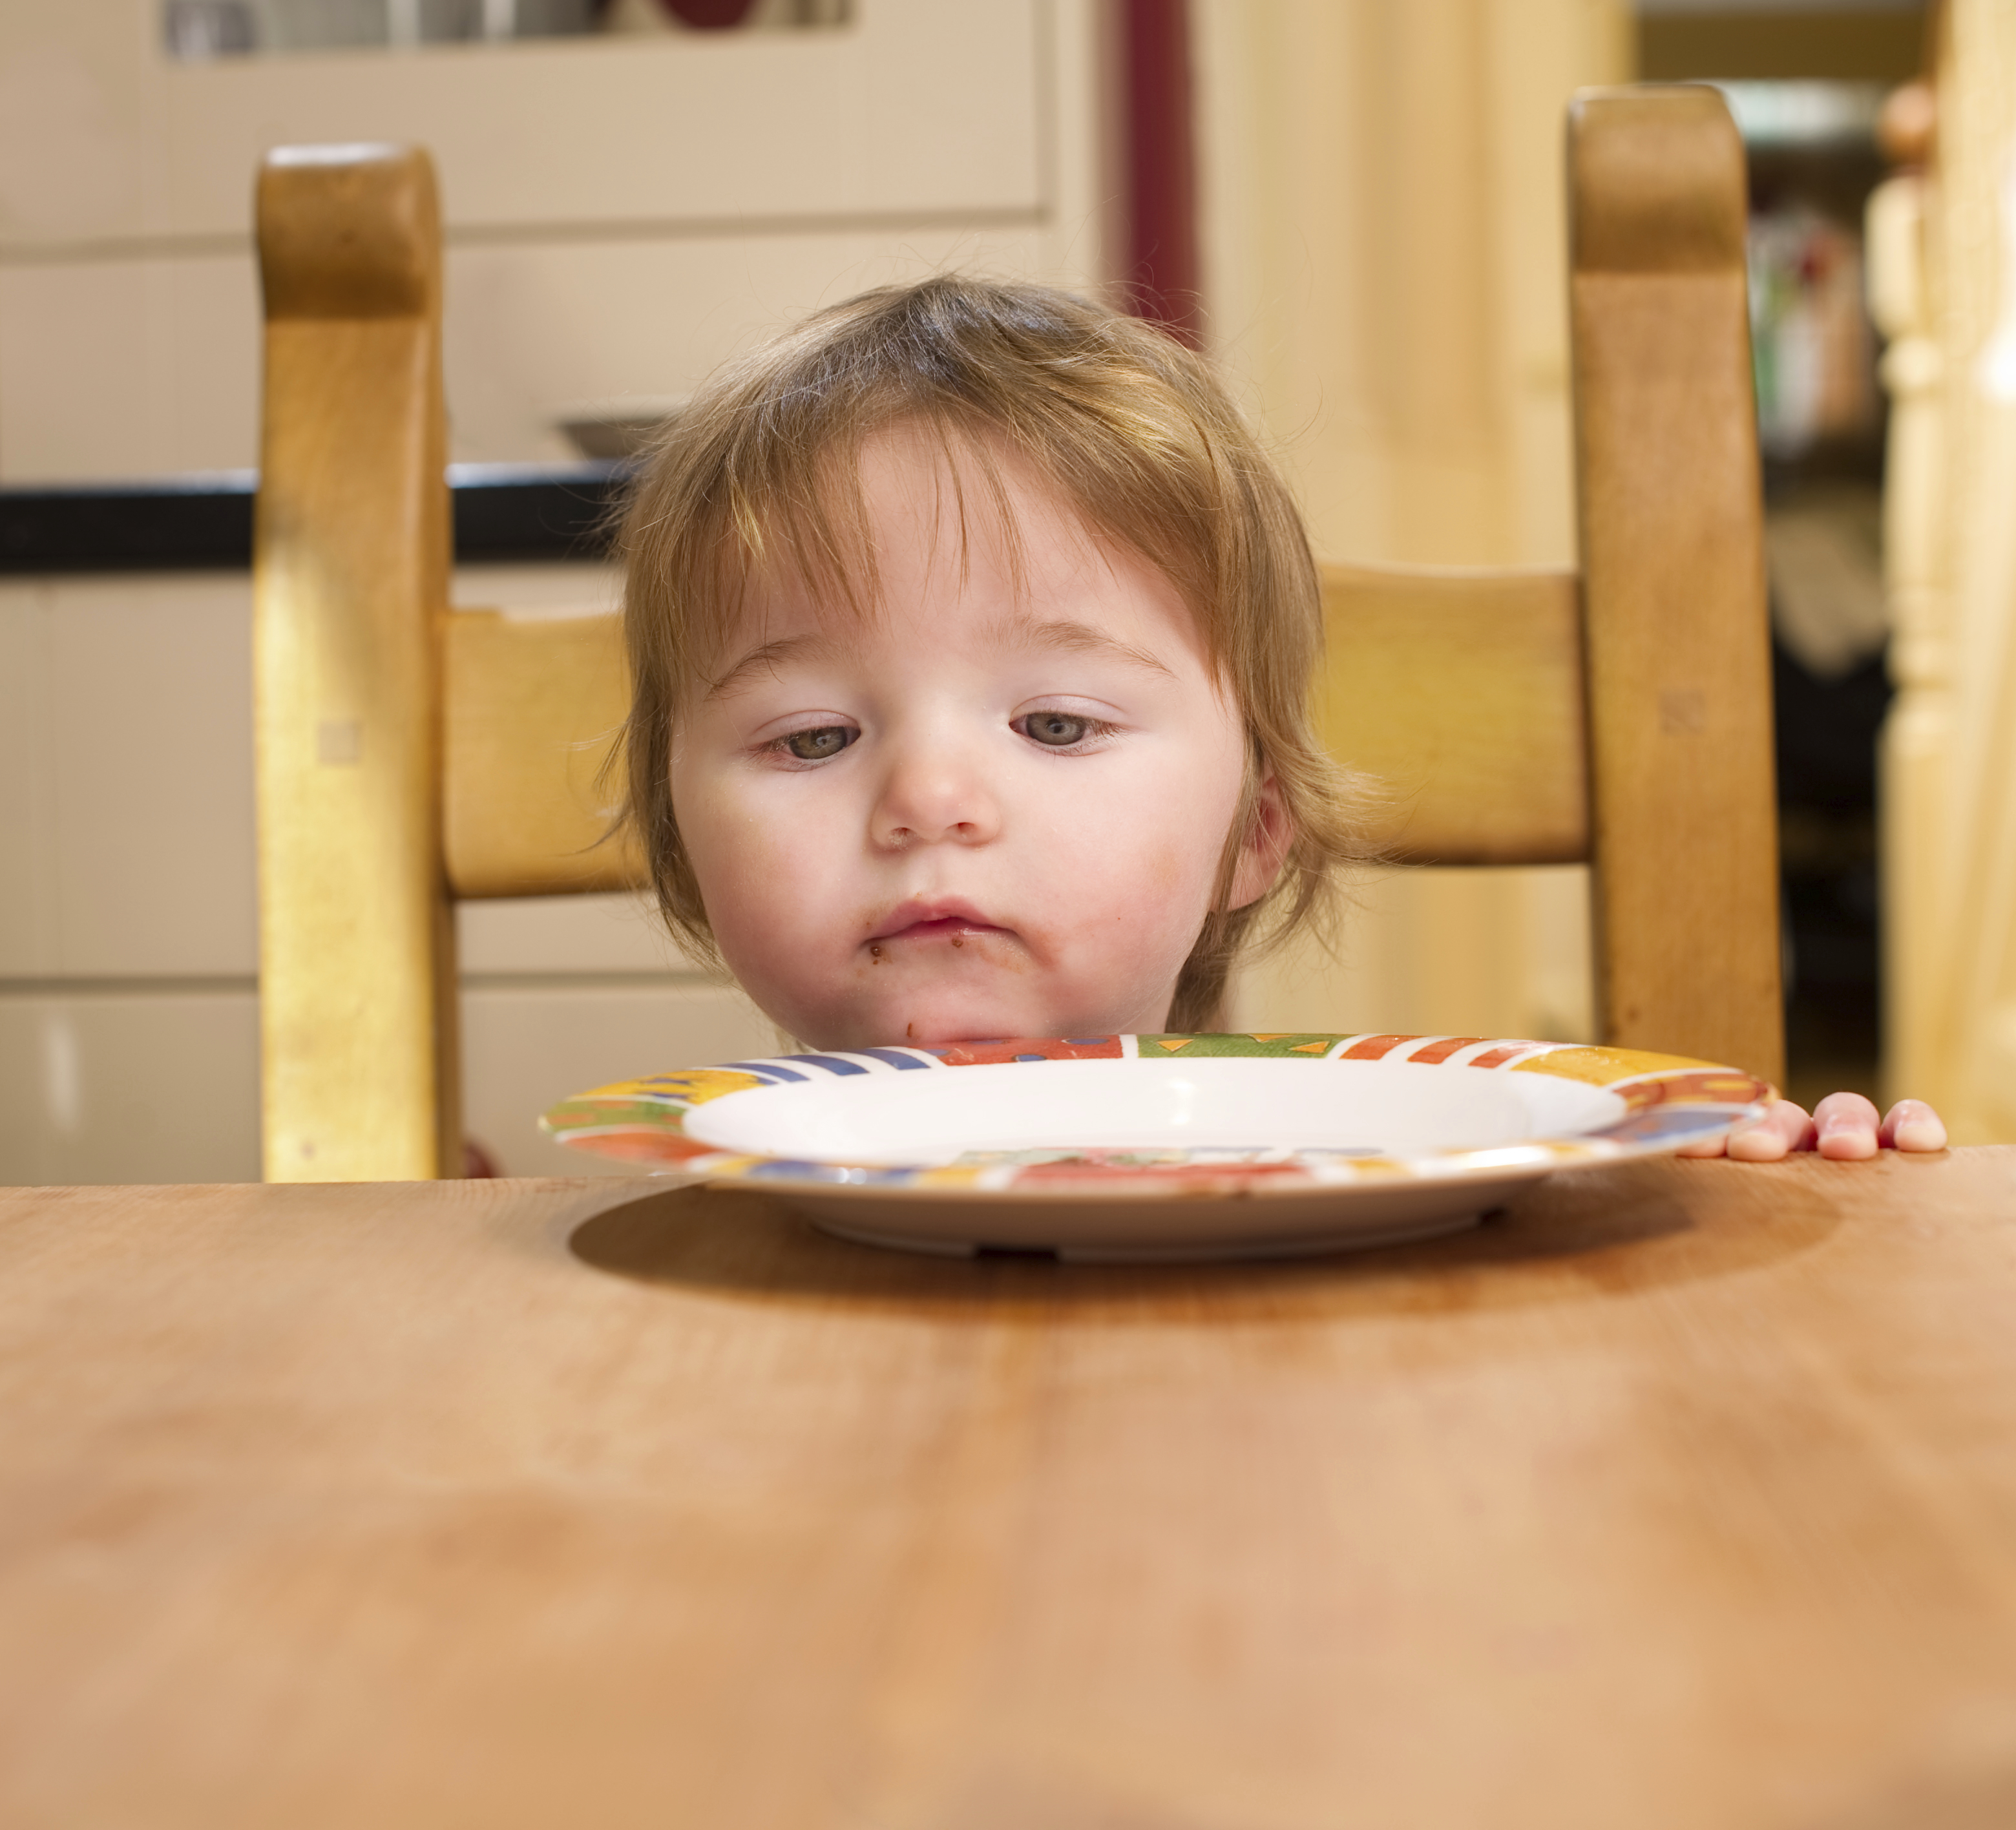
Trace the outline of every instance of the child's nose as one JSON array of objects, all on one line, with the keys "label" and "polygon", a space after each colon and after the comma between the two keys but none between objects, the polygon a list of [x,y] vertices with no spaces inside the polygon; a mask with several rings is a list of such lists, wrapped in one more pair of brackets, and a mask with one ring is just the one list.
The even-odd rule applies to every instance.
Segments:
[{"label": "child's nose", "polygon": [[956,746],[939,743],[908,746],[891,755],[880,794],[872,816],[872,838],[877,846],[898,850],[924,843],[984,844],[996,837],[1001,828],[1001,805],[978,758],[963,753]]}]

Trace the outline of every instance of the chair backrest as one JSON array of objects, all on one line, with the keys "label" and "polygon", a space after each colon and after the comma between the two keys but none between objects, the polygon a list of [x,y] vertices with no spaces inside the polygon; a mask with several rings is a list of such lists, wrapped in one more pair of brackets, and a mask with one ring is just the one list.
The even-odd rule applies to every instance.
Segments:
[{"label": "chair backrest", "polygon": [[[1599,1020],[1604,1041],[1724,1060],[1775,1079],[1783,1072],[1775,822],[1761,502],[1745,312],[1744,157],[1726,109],[1712,90],[1650,88],[1585,93],[1570,115],[1572,324],[1581,571],[1325,568],[1330,652],[1321,715],[1337,753],[1398,790],[1395,854],[1417,863],[1594,864]],[[642,879],[635,852],[608,843],[597,776],[628,695],[614,618],[526,621],[446,607],[449,545],[440,372],[438,230],[431,167],[419,151],[356,147],[275,153],[259,179],[259,243],[267,304],[265,412],[254,567],[265,1170],[269,1180],[398,1179],[453,1173],[459,1155],[452,899],[619,888]]]}]

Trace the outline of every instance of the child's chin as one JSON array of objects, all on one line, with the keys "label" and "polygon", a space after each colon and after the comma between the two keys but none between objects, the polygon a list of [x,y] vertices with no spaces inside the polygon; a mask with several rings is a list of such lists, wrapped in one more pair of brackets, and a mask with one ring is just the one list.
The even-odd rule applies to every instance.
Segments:
[{"label": "child's chin", "polygon": [[[962,1043],[1025,1036],[1043,1036],[1065,1033],[1049,1018],[1034,1011],[1021,1011],[977,1000],[948,999],[907,1003],[891,1011],[862,1014],[836,1027],[848,1038],[824,1045],[843,1049],[878,1046],[941,1046]],[[1071,1033],[1090,1033],[1078,1028]]]}]

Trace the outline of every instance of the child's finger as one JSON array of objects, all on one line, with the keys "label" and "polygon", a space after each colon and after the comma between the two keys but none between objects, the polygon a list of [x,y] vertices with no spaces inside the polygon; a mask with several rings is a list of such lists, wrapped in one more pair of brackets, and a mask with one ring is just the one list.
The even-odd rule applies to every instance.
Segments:
[{"label": "child's finger", "polygon": [[1897,1102],[1884,1118],[1879,1134],[1881,1144],[1907,1152],[1936,1152],[1947,1148],[1948,1137],[1945,1126],[1934,1109],[1921,1101],[1906,1100]]},{"label": "child's finger", "polygon": [[1675,1153],[1679,1157],[1693,1158],[1712,1158],[1723,1156],[1730,1139],[1725,1135],[1715,1137],[1705,1141],[1698,1141],[1682,1145]]},{"label": "child's finger", "polygon": [[1816,1147],[1823,1157],[1845,1161],[1867,1159],[1877,1155],[1881,1119],[1873,1103],[1859,1093],[1843,1092],[1827,1096],[1815,1108]]},{"label": "child's finger", "polygon": [[1727,1154],[1732,1160],[1755,1162],[1777,1161],[1793,1151],[1813,1147],[1813,1125],[1804,1109],[1790,1101],[1780,1100],[1773,1102],[1755,1124],[1733,1133],[1727,1143]]},{"label": "child's finger", "polygon": [[1674,1154],[1678,1157],[1690,1158],[1712,1158],[1721,1157],[1726,1151],[1727,1140],[1724,1137],[1716,1137],[1708,1140],[1694,1142],[1680,1146]]}]

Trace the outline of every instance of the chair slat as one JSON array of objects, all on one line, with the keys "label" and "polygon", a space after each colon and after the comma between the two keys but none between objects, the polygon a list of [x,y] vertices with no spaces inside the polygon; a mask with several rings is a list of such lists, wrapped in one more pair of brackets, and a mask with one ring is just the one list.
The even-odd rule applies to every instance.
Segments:
[{"label": "chair slat", "polygon": [[1532,864],[1580,861],[1589,856],[1589,821],[1578,585],[1568,570],[1481,571],[1332,565],[1322,573],[1328,652],[1319,708],[1319,727],[1333,755],[1370,780],[1381,814],[1377,837],[1393,857],[1416,864]]},{"label": "chair slat", "polygon": [[1743,147],[1721,96],[1705,87],[1585,92],[1571,111],[1571,329],[1591,744],[1600,1022],[1606,1040],[1721,1060],[1778,1082],[1784,1069],[1773,727],[1762,514],[1745,273],[1747,187]]},{"label": "chair slat", "polygon": [[271,1181],[426,1178],[459,1169],[452,928],[441,881],[438,823],[438,670],[433,620],[446,594],[449,530],[440,366],[438,228],[431,163],[412,149],[349,147],[276,152],[261,171],[257,200],[266,312],[264,427],[254,575],[265,1176]]},{"label": "chair slat", "polygon": [[447,873],[455,897],[492,898],[625,889],[646,881],[641,856],[631,842],[607,838],[614,805],[621,799],[621,777],[604,780],[604,768],[628,704],[628,680],[618,618],[612,615],[518,620],[495,611],[455,611],[445,619],[444,831]]}]

